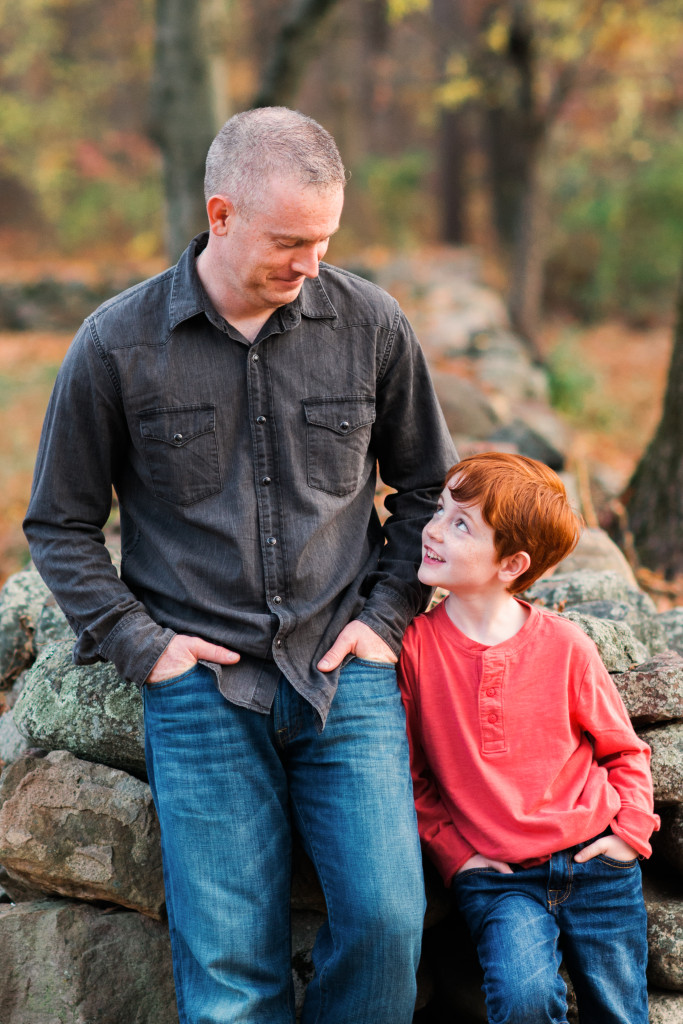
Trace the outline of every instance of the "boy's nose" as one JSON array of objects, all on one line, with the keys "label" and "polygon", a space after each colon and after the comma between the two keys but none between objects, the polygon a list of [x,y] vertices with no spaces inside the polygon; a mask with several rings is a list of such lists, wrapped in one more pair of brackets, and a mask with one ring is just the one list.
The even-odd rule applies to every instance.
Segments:
[{"label": "boy's nose", "polygon": [[441,536],[439,525],[439,521],[434,516],[427,524],[424,529],[424,533],[429,537],[435,539]]}]

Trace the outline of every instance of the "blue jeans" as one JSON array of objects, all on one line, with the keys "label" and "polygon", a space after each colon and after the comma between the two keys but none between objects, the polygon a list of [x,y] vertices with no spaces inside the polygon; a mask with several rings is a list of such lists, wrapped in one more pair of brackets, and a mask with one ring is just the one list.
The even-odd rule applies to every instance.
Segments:
[{"label": "blue jeans", "polygon": [[424,908],[424,891],[402,705],[393,666],[354,659],[344,668],[325,730],[317,733],[313,708],[282,677],[270,716],[227,703],[216,688],[212,671],[200,665],[178,678],[144,687],[147,769],[161,825],[163,861],[180,1024],[293,1024],[294,1004],[290,964],[290,912],[291,828],[296,827],[317,871],[327,901],[328,917],[318,934],[313,954],[316,973],[306,992],[302,1021],[308,1024],[408,1024],[412,1019]]},{"label": "blue jeans", "polygon": [[487,1012],[490,1024],[567,1024],[566,987],[558,971],[562,958],[575,989],[581,1024],[649,1024],[645,969],[647,961],[646,919],[638,860],[623,862],[602,855],[580,865],[572,858],[587,842],[553,855],[550,861],[533,868],[515,868],[512,875],[476,868],[455,876],[453,887],[461,910],[476,943],[484,977]]}]

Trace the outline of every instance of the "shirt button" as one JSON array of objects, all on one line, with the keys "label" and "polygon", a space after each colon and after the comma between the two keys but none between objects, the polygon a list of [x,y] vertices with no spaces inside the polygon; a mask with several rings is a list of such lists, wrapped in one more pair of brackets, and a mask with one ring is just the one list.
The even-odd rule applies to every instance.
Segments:
[{"label": "shirt button", "polygon": [[180,433],[174,433],[173,438],[174,442],[178,443],[182,441],[184,436]]},{"label": "shirt button", "polygon": [[275,641],[275,645],[277,648],[281,648],[282,646],[282,640],[278,639]]},{"label": "shirt button", "polygon": [[349,430],[350,429],[350,425],[348,421],[342,421],[339,425],[340,430],[344,431],[345,432]]},{"label": "shirt button", "polygon": [[497,693],[496,692],[495,688],[488,688],[486,692],[488,696],[493,696]]},{"label": "shirt button", "polygon": [[257,353],[254,353],[251,358],[253,362],[258,362],[260,357],[259,356]]},{"label": "shirt button", "polygon": [[497,722],[498,718],[498,716],[494,714],[489,714],[488,719],[489,723],[493,724]]},{"label": "shirt button", "polygon": [[262,425],[266,423],[266,417],[262,415],[259,415],[256,419],[256,423],[260,425]]},{"label": "shirt button", "polygon": [[268,546],[275,546],[277,543],[277,539],[272,536],[267,538],[266,542]]},{"label": "shirt button", "polygon": [[282,602],[282,598],[278,595],[277,595],[273,597],[273,603],[277,604],[281,604]]},{"label": "shirt button", "polygon": [[272,481],[270,477],[266,476],[262,478],[261,483],[264,486],[269,486]]}]

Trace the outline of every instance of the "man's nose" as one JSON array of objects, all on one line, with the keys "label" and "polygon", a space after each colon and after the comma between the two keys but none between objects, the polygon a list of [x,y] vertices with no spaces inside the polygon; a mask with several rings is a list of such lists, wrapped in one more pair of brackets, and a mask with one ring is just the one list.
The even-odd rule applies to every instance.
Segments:
[{"label": "man's nose", "polygon": [[314,278],[318,276],[319,272],[319,257],[317,247],[299,251],[295,259],[292,264],[292,268],[296,273],[300,273],[309,278]]}]

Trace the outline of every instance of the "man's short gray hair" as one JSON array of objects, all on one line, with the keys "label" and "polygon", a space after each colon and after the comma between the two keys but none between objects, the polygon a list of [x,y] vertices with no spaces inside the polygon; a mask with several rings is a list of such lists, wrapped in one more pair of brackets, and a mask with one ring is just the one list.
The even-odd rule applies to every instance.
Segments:
[{"label": "man's short gray hair", "polygon": [[346,186],[346,174],[339,152],[332,136],[314,120],[296,111],[283,107],[263,107],[249,110],[236,114],[225,123],[216,136],[208,152],[204,188],[206,201],[213,195],[226,195],[241,214],[248,215],[255,209],[269,179],[275,176],[281,179],[291,178],[304,186],[312,186],[324,191]]}]

